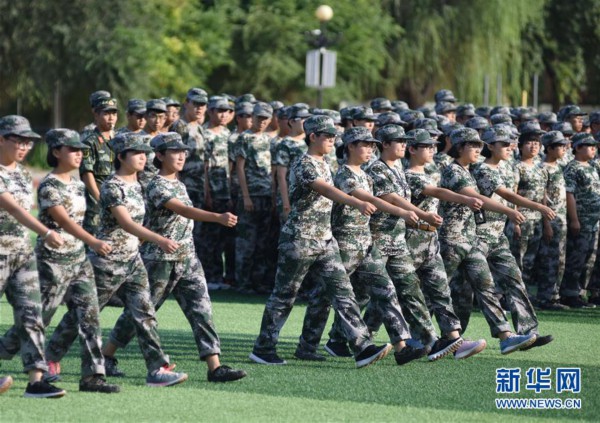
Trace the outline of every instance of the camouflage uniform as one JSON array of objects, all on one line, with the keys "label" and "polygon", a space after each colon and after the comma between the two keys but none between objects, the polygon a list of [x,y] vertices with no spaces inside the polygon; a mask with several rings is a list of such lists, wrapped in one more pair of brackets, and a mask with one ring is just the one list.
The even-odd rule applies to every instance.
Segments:
[{"label": "camouflage uniform", "polygon": [[333,186],[331,172],[326,162],[304,155],[292,165],[290,179],[290,196],[292,209],[288,219],[282,228],[279,243],[279,255],[275,286],[266,304],[261,325],[260,333],[254,345],[254,352],[260,354],[275,353],[280,331],[288,317],[303,279],[308,273],[324,287],[325,296],[312,296],[309,300],[302,334],[300,340],[300,347],[310,350],[311,346],[318,345],[320,340],[320,334],[313,331],[305,322],[327,321],[328,306],[330,300],[340,319],[345,336],[356,356],[371,344],[369,333],[361,317],[359,308],[355,300],[350,282],[342,263],[337,242],[332,234],[330,221],[332,201],[322,196],[311,188],[310,184],[320,179]]},{"label": "camouflage uniform", "polygon": [[[412,337],[418,339],[426,346],[438,339],[425,303],[425,299],[420,287],[420,283],[405,238],[405,223],[402,218],[378,211],[371,216],[370,225],[374,245],[380,251],[388,273],[395,286],[398,298],[405,316],[410,326]],[[373,180],[373,194],[378,197],[394,193],[410,201],[411,192],[406,180],[403,168],[398,160],[393,169],[381,160],[377,160],[369,168],[367,172]],[[368,307],[365,317],[365,321],[371,330],[376,330],[381,322],[376,314]]]},{"label": "camouflage uniform", "polygon": [[[288,190],[289,192],[290,177],[290,173],[289,171],[294,162],[306,152],[308,147],[304,139],[300,140],[296,140],[291,137],[286,137],[278,144],[275,151],[274,164],[279,167],[283,167],[287,169],[287,176]],[[278,190],[278,206],[280,209],[280,223],[283,225],[285,221],[282,214],[282,206],[280,194]]]},{"label": "camouflage uniform", "polygon": [[[527,293],[526,287],[523,281],[522,274],[513,255],[510,250],[508,240],[504,233],[504,229],[506,218],[503,214],[485,210],[486,222],[476,225],[476,233],[482,247],[482,251],[486,258],[495,283],[505,296],[511,315],[515,331],[519,334],[537,333],[538,321],[534,310]],[[471,172],[476,181],[478,190],[481,194],[507,206],[508,202],[495,192],[499,189],[505,187],[499,168],[490,167],[487,163],[482,163]]]},{"label": "camouflage uniform", "polygon": [[[462,328],[466,330],[472,307],[473,301],[472,296],[474,292],[494,338],[501,332],[509,331],[510,327],[503,311],[494,293],[494,282],[486,258],[486,246],[477,235],[474,215],[467,205],[442,201],[440,209],[444,222],[439,232],[440,248],[447,275],[454,275],[459,268],[463,273],[464,277],[452,278],[450,285],[454,309],[460,319]],[[453,162],[442,171],[440,186],[458,193],[465,188],[470,187],[478,191],[476,183],[470,173],[457,162]]]},{"label": "camouflage uniform", "polygon": [[[171,180],[158,175],[149,183],[147,193],[148,215],[147,227],[154,232],[160,232],[166,237],[177,242],[181,246],[172,254],[167,254],[154,243],[144,243],[140,250],[149,278],[151,297],[157,311],[171,294],[175,297],[191,326],[201,360],[207,356],[220,353],[220,342],[212,320],[212,309],[202,266],[195,254],[192,234],[193,228],[192,221],[164,207],[170,199],[177,199],[187,206],[192,206],[184,184],[176,179]],[[110,342],[119,347],[125,347],[135,335],[135,323],[130,312],[127,308],[119,318],[110,335]]]},{"label": "camouflage uniform", "polygon": [[271,164],[270,141],[267,133],[255,133],[249,130],[240,135],[237,142],[236,156],[245,159],[245,172],[249,195],[255,210],[251,212],[246,211],[242,200],[238,199],[238,210],[239,218],[237,226],[236,251],[236,283],[240,288],[251,289],[269,289],[273,282],[265,279],[268,269],[267,249],[272,215],[271,210]]},{"label": "camouflage uniform", "polygon": [[[155,157],[154,151],[150,151],[145,153],[147,158],[144,170],[138,173],[138,180],[142,188],[142,192],[145,193],[147,188],[147,186],[154,176],[158,173],[158,169],[154,166],[153,162]],[[142,135],[144,141],[146,145],[150,146],[151,137],[143,131],[138,134]]]},{"label": "camouflage uniform", "polygon": [[[208,183],[212,205],[210,210],[216,213],[232,212],[228,150],[228,139],[231,133],[227,128],[223,128],[219,134],[208,129],[204,131],[206,137],[205,166],[208,166]],[[223,279],[223,255],[227,234],[232,230],[218,223],[204,222],[202,226],[200,237],[203,247],[199,255],[206,273],[206,279],[211,283],[221,283]]]},{"label": "camouflage uniform", "polygon": [[595,166],[574,160],[565,167],[564,174],[566,192],[574,195],[576,204],[577,214],[581,227],[579,234],[575,236],[569,231],[567,235],[566,267],[567,271],[563,277],[561,285],[561,297],[577,297],[584,294],[588,286],[596,254],[596,248],[598,244],[598,237],[600,214],[600,177]]},{"label": "camouflage uniform", "polygon": [[[431,304],[433,312],[440,327],[442,334],[445,335],[454,330],[461,331],[460,322],[454,311],[448,281],[440,251],[437,231],[426,231],[415,228],[407,227],[406,232],[406,243],[411,254],[416,272],[421,282],[421,287]],[[411,203],[425,212],[438,213],[439,199],[427,196],[422,191],[428,186],[439,186],[439,174],[431,175],[407,170],[405,176],[411,191]],[[420,220],[419,224],[427,224]]]},{"label": "camouflage uniform", "polygon": [[[44,333],[40,289],[35,258],[29,240],[29,231],[4,209],[0,207],[0,295],[6,292],[8,302],[13,306],[14,328],[18,336],[21,347],[21,355],[25,372],[33,370],[47,370],[44,354]],[[31,210],[33,199],[31,174],[21,165],[17,164],[15,169],[10,169],[0,165],[0,195],[6,193],[10,194],[19,206],[27,211]],[[3,345],[0,341],[0,359],[11,359],[13,354],[5,350]]]},{"label": "camouflage uniform", "polygon": [[[138,238],[122,229],[109,209],[119,206],[125,207],[135,223],[142,224],[145,211],[145,207],[140,184],[126,182],[113,174],[103,184],[100,196],[100,227],[97,234],[97,238],[111,245],[113,251],[106,257],[101,257],[92,251],[88,254],[93,267],[97,289],[100,311],[105,306],[113,295],[119,295],[132,315],[140,347],[149,371],[153,371],[168,363],[168,358],[162,350],[158,333],[154,307],[151,300],[147,274],[138,250],[139,242]],[[68,312],[57,327],[48,346],[49,353],[58,361],[62,359],[77,335],[75,313]]]}]

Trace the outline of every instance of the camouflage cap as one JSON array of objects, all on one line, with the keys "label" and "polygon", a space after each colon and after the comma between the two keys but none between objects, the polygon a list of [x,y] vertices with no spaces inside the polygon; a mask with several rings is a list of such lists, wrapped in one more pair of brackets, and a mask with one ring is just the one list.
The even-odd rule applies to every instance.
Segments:
[{"label": "camouflage cap", "polygon": [[281,120],[284,119],[288,119],[288,114],[290,106],[285,106],[277,110],[276,114],[277,118]]},{"label": "camouflage cap", "polygon": [[558,116],[558,119],[563,121],[567,119],[572,116],[585,116],[588,114],[584,112],[583,112],[579,106],[575,105],[567,105],[560,109]]},{"label": "camouflage cap", "polygon": [[98,98],[97,98],[93,106],[93,108],[95,112],[111,111],[117,111],[117,100],[113,98],[102,97]]},{"label": "camouflage cap", "polygon": [[378,115],[376,125],[382,127],[389,124],[402,125],[406,125],[406,122],[401,119],[399,114],[392,112],[383,112]]},{"label": "camouflage cap", "polygon": [[304,131],[307,136],[313,133],[326,133],[332,135],[336,135],[338,131],[337,130],[333,121],[330,117],[322,115],[316,115],[310,117],[304,121],[303,125]]},{"label": "camouflage cap", "polygon": [[271,118],[273,114],[273,110],[271,106],[267,103],[263,102],[257,102],[254,106],[253,111],[253,115],[260,117]]},{"label": "camouflage cap", "polygon": [[254,107],[252,103],[248,102],[240,102],[236,104],[235,109],[235,114],[238,115],[252,115]]},{"label": "camouflage cap", "polygon": [[496,106],[492,108],[490,112],[490,116],[492,116],[496,114],[505,114],[510,116],[513,117],[511,112],[509,108],[505,106]]},{"label": "camouflage cap", "polygon": [[543,131],[540,126],[539,122],[535,121],[526,121],[522,123],[521,123],[519,127],[519,132],[522,134],[534,134],[541,135],[545,133],[547,131]]},{"label": "camouflage cap", "polygon": [[236,98],[236,97],[230,94],[224,93],[223,93],[219,95],[229,101],[229,102],[234,104],[235,106]]},{"label": "camouflage cap", "polygon": [[454,103],[458,102],[454,95],[452,91],[447,89],[441,89],[435,93],[434,98],[436,103],[445,102]]},{"label": "camouflage cap", "polygon": [[575,134],[571,139],[573,149],[574,148],[581,145],[596,145],[599,143],[595,139],[591,134],[582,132],[583,133],[579,133]]},{"label": "camouflage cap", "polygon": [[589,116],[589,120],[590,124],[596,124],[600,123],[600,111],[596,110],[596,111],[591,112]]},{"label": "camouflage cap", "polygon": [[445,136],[449,136],[453,131],[457,129],[464,128],[464,125],[461,124],[457,122],[450,122],[450,123],[441,126],[442,131]]},{"label": "camouflage cap", "polygon": [[273,109],[273,111],[276,111],[284,107],[284,103],[280,101],[276,100],[270,102],[269,103]]},{"label": "camouflage cap", "polygon": [[410,108],[407,102],[399,100],[395,100],[390,102],[392,103],[393,111],[399,114],[400,114],[401,111],[405,110],[409,110]]},{"label": "camouflage cap", "polygon": [[512,119],[510,115],[509,114],[501,113],[491,114],[490,120],[492,124],[493,125],[505,123],[506,124],[512,124]]},{"label": "camouflage cap", "polygon": [[340,112],[336,111],[337,110],[326,109],[322,109],[320,114],[328,116],[333,120],[335,125],[341,125],[341,117]]},{"label": "camouflage cap", "polygon": [[423,119],[424,117],[423,113],[419,111],[413,110],[406,110],[401,113],[400,114],[401,119],[404,121],[408,124],[410,124],[419,119]]},{"label": "camouflage cap", "polygon": [[442,114],[451,112],[455,112],[457,109],[454,103],[448,102],[443,101],[436,104],[435,108],[435,112],[438,114]]},{"label": "camouflage cap", "polygon": [[440,129],[445,125],[447,125],[452,122],[450,122],[449,118],[444,115],[436,115],[434,118],[438,124],[438,126]]},{"label": "camouflage cap", "polygon": [[35,139],[41,139],[41,136],[32,130],[29,121],[25,117],[17,115],[8,115],[0,118],[0,136],[15,135],[26,138]]},{"label": "camouflage cap", "polygon": [[571,124],[568,122],[558,122],[554,124],[553,124],[551,128],[553,130],[557,130],[563,133],[563,135],[568,136],[573,135],[574,131]]},{"label": "camouflage cap", "polygon": [[426,118],[421,118],[414,120],[413,125],[415,129],[423,129],[429,132],[429,134],[433,136],[437,136],[442,135],[442,131],[438,129],[437,123],[434,119]]},{"label": "camouflage cap", "polygon": [[537,116],[533,112],[526,108],[518,108],[517,113],[518,119],[522,122],[533,121],[537,121]]},{"label": "camouflage cap", "polygon": [[459,105],[456,110],[456,113],[457,117],[474,117],[476,114],[474,105],[469,103],[464,103],[466,104]]},{"label": "camouflage cap", "polygon": [[207,104],[208,102],[208,95],[206,91],[200,88],[190,88],[187,93],[186,98],[187,100],[203,104]]},{"label": "camouflage cap", "polygon": [[487,106],[480,106],[475,109],[475,114],[482,117],[487,118],[489,118],[490,117],[491,107]]},{"label": "camouflage cap", "polygon": [[341,109],[340,108],[340,112],[342,120],[351,120],[353,119],[354,111],[355,107],[345,107]]},{"label": "camouflage cap", "polygon": [[458,145],[464,143],[474,142],[483,143],[479,136],[479,134],[475,129],[463,127],[455,130],[450,133],[450,140],[452,145]]},{"label": "camouflage cap", "polygon": [[370,107],[375,110],[391,111],[392,109],[392,103],[387,98],[379,97],[379,98],[372,99],[370,103]]},{"label": "camouflage cap", "polygon": [[369,107],[358,107],[354,110],[353,119],[356,120],[376,121],[377,117],[376,116],[373,112],[373,109]]},{"label": "camouflage cap", "polygon": [[487,144],[491,144],[497,142],[504,142],[513,144],[517,142],[513,137],[512,133],[509,127],[505,125],[495,125],[486,129],[481,136],[482,141]]},{"label": "camouflage cap", "polygon": [[127,151],[134,151],[151,152],[152,148],[145,142],[146,137],[144,134],[129,132],[118,135],[114,138],[109,141],[108,143],[111,148],[116,155],[120,154]]},{"label": "camouflage cap", "polygon": [[408,146],[414,146],[419,144],[432,145],[438,144],[438,141],[432,138],[430,132],[425,129],[415,129],[408,131],[407,135],[408,139]]},{"label": "camouflage cap", "polygon": [[437,114],[433,108],[425,106],[423,106],[416,109],[419,111],[423,114],[425,118],[429,118],[432,119],[436,117],[438,115]]},{"label": "camouflage cap", "polygon": [[166,106],[169,107],[173,106],[175,107],[179,107],[181,106],[180,102],[179,102],[173,98],[169,97],[164,97],[160,99],[165,102]]},{"label": "camouflage cap", "polygon": [[146,103],[144,100],[140,99],[131,99],[128,101],[127,108],[127,112],[131,114],[134,113],[142,115],[146,113]]},{"label": "camouflage cap", "polygon": [[215,109],[220,110],[234,110],[234,108],[226,98],[219,96],[217,97],[211,97],[208,104],[208,109],[213,110]]},{"label": "camouflage cap", "polygon": [[380,143],[380,141],[373,137],[371,132],[368,128],[364,127],[352,127],[347,129],[346,129],[342,135],[342,140],[345,146],[357,142],[367,142]]},{"label": "camouflage cap", "polygon": [[92,93],[89,97],[89,103],[92,108],[94,108],[94,106],[100,98],[111,98],[112,96],[110,92],[104,90],[100,90]]},{"label": "camouflage cap", "polygon": [[554,130],[546,132],[541,138],[541,141],[544,146],[547,146],[555,144],[565,145],[569,143],[569,140],[565,139],[563,134],[559,131]]},{"label": "camouflage cap", "polygon": [[250,93],[245,93],[247,94],[240,95],[240,96],[236,98],[236,104],[242,102],[248,102],[253,104],[257,102],[257,100],[254,95]]},{"label": "camouflage cap", "polygon": [[388,124],[378,129],[375,134],[376,138],[382,142],[389,142],[396,141],[405,142],[411,138],[405,132],[402,126],[392,124]]},{"label": "camouflage cap", "polygon": [[558,122],[556,113],[550,112],[540,112],[537,117],[539,122],[545,124],[549,124],[551,125]]},{"label": "camouflage cap", "polygon": [[66,146],[79,149],[89,149],[90,147],[80,141],[80,135],[75,131],[70,129],[62,128],[59,128],[48,131],[45,135],[45,140],[47,144],[49,149],[58,148],[62,146]]},{"label": "camouflage cap", "polygon": [[299,103],[300,104],[295,104],[289,107],[287,113],[288,119],[305,119],[313,115],[309,112],[308,108],[305,108],[304,105]]},{"label": "camouflage cap", "polygon": [[165,113],[167,112],[167,108],[166,104],[163,100],[159,99],[152,99],[146,102],[146,107],[147,113],[152,111],[154,112]]},{"label": "camouflage cap", "polygon": [[182,141],[181,135],[175,132],[168,132],[164,133],[161,133],[150,140],[150,145],[153,150],[158,152],[168,150],[168,149],[175,150],[187,150],[191,149]]},{"label": "camouflage cap", "polygon": [[486,118],[479,116],[475,116],[466,121],[465,123],[465,127],[466,127],[478,130],[482,130],[487,128],[490,127],[490,124]]}]

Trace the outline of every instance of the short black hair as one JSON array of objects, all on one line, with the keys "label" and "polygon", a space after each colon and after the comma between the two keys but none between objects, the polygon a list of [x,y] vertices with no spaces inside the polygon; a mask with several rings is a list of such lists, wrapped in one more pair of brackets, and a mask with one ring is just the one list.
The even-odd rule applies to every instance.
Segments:
[{"label": "short black hair", "polygon": [[57,167],[59,163],[58,164],[58,159],[53,155],[54,150],[58,150],[61,148],[59,147],[57,148],[52,148],[47,150],[46,161],[47,165],[53,168]]},{"label": "short black hair", "polygon": [[540,142],[541,135],[534,133],[526,133],[519,135],[518,142],[520,147],[525,143],[531,141],[536,141]]},{"label": "short black hair", "polygon": [[155,167],[160,170],[161,168],[162,170],[162,161],[158,159],[159,158],[155,155],[153,159],[153,163],[154,167]]},{"label": "short black hair", "polygon": [[447,153],[449,156],[455,159],[459,158],[460,154],[459,153],[459,145],[452,145],[452,146],[448,152]]},{"label": "short black hair", "polygon": [[484,143],[484,145],[480,153],[480,154],[486,158],[488,158],[492,157],[492,153],[487,144]]}]

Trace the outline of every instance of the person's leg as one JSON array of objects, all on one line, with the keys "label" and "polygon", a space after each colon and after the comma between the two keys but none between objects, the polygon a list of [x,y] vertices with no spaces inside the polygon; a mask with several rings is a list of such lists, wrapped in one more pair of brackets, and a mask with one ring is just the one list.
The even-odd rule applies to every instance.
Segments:
[{"label": "person's leg", "polygon": [[[224,269],[223,256],[226,238],[224,233],[226,228],[218,223],[206,222],[202,225],[201,235],[202,243],[204,245],[201,256],[202,267],[204,267],[207,283],[223,283],[223,273]],[[214,200],[211,211],[218,213],[224,213],[227,209],[227,204],[222,201]]]},{"label": "person's leg", "polygon": [[271,208],[271,201],[270,197],[253,197],[254,204],[257,209],[255,209],[255,248],[252,260],[253,262],[250,274],[253,289],[260,293],[271,293],[273,286],[275,273],[273,267],[275,267],[271,260],[276,260],[276,249],[275,247],[277,238],[273,239],[273,224],[275,224]]},{"label": "person's leg", "polygon": [[236,285],[241,290],[251,290],[253,286],[252,275],[252,271],[255,259],[254,255],[256,246],[257,233],[256,212],[248,212],[243,209],[243,204],[241,204],[239,213],[238,222],[236,226],[237,231],[236,242]]},{"label": "person's leg", "polygon": [[527,227],[528,235],[527,244],[523,256],[522,279],[525,284],[530,290],[534,287],[535,279],[534,275],[537,270],[535,267],[535,262],[539,249],[542,237],[542,220],[527,222]]},{"label": "person's leg", "polygon": [[538,253],[535,267],[537,270],[535,276],[538,288],[537,299],[542,306],[557,302],[559,298],[559,288],[565,271],[566,243],[567,227],[566,222],[556,219],[550,222],[554,234],[549,242],[542,239]]},{"label": "person's leg", "polygon": [[585,270],[594,249],[597,245],[597,232],[580,232],[577,236],[573,235],[569,232],[567,236],[567,241],[566,262],[565,267],[569,272],[564,274],[561,284],[561,297],[566,298],[576,298],[583,294],[584,287],[581,284],[582,280],[585,280]]}]

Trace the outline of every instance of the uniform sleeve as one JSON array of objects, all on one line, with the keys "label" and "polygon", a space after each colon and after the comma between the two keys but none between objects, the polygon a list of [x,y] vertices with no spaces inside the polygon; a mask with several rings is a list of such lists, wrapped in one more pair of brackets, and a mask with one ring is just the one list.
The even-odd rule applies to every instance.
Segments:
[{"label": "uniform sleeve", "polygon": [[565,169],[564,173],[565,185],[566,192],[570,193],[574,193],[576,192],[577,184],[576,171],[575,173],[574,167],[569,165]]},{"label": "uniform sleeve", "polygon": [[39,185],[38,192],[38,205],[40,210],[44,210],[47,209],[64,204],[63,196],[60,189],[54,184],[47,180]]},{"label": "uniform sleeve", "polygon": [[0,194],[2,194],[6,192],[9,192],[8,187],[8,185],[4,177],[0,175]]},{"label": "uniform sleeve", "polygon": [[102,184],[100,195],[100,200],[102,207],[106,209],[123,205],[125,205],[125,198],[123,190],[113,181],[108,181]]},{"label": "uniform sleeve", "polygon": [[147,192],[147,199],[148,203],[153,205],[157,209],[162,208],[170,199],[177,198],[177,194],[173,187],[169,187],[161,178],[156,178],[148,185]]},{"label": "uniform sleeve", "polygon": [[314,182],[318,179],[322,177],[314,163],[309,160],[300,160],[296,168],[297,172],[297,181],[301,184],[299,185],[307,186]]},{"label": "uniform sleeve", "polygon": [[82,141],[85,145],[89,146],[91,148],[83,150],[82,154],[83,154],[82,160],[80,166],[80,175],[87,172],[94,172],[94,168],[96,161],[97,154],[97,150],[93,141],[94,134],[93,134]]},{"label": "uniform sleeve", "polygon": [[463,189],[474,185],[472,183],[467,176],[468,175],[467,171],[463,172],[455,166],[446,166],[447,174],[447,188],[457,193],[458,193]]},{"label": "uniform sleeve", "polygon": [[246,135],[240,135],[236,144],[237,144],[236,148],[235,157],[242,157],[243,159],[247,159],[249,146],[248,140]]},{"label": "uniform sleeve", "polygon": [[344,165],[338,171],[335,177],[335,185],[338,189],[347,194],[350,194],[357,189],[361,188],[356,176],[353,172],[349,171]]},{"label": "uniform sleeve", "polygon": [[373,195],[377,197],[397,192],[397,188],[393,182],[390,171],[386,167],[382,166],[378,163],[376,163],[370,167],[368,171],[369,176],[373,179]]},{"label": "uniform sleeve", "polygon": [[411,191],[412,196],[416,197],[420,196],[427,185],[425,180],[418,175],[411,172],[406,172],[405,175],[409,186]]},{"label": "uniform sleeve", "polygon": [[214,139],[209,139],[211,140],[207,140],[205,144],[204,157],[203,156],[204,161],[208,161],[210,162],[213,155],[214,147]]},{"label": "uniform sleeve", "polygon": [[499,172],[495,171],[484,166],[480,166],[474,174],[478,188],[482,194],[490,198],[492,194],[499,189],[505,186]]},{"label": "uniform sleeve", "polygon": [[235,152],[237,141],[239,137],[236,135],[232,134],[228,139],[228,158],[230,161],[235,162],[236,160],[236,154]]},{"label": "uniform sleeve", "polygon": [[289,168],[290,162],[290,152],[287,144],[285,140],[280,142],[277,146],[275,150],[274,164],[278,166],[287,167]]}]

